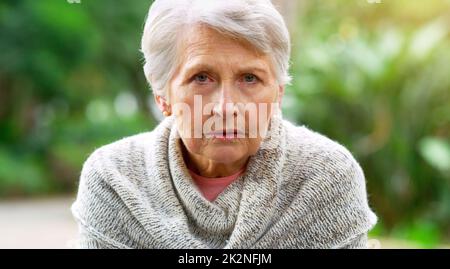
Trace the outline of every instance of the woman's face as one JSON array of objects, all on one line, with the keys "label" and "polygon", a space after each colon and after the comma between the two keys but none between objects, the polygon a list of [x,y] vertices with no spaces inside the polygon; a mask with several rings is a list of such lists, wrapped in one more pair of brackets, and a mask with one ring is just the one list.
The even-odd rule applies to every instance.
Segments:
[{"label": "woman's face", "polygon": [[[201,25],[197,25],[184,32],[180,49],[181,63],[170,82],[169,93],[169,103],[177,119],[177,126],[184,144],[190,155],[220,163],[231,163],[246,159],[257,152],[262,140],[260,130],[267,130],[273,108],[269,105],[275,103],[279,105],[284,88],[277,83],[272,64],[268,56],[257,52],[252,46],[243,41],[239,41],[223,35],[212,29]],[[190,108],[188,110],[176,109],[177,105]],[[267,109],[267,113],[263,113],[264,105]],[[195,118],[195,110],[199,117]]]}]

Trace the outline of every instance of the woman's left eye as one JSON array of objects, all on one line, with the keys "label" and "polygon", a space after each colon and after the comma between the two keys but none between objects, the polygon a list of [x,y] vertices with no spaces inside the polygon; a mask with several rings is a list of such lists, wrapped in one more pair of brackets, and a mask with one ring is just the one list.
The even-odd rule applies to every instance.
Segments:
[{"label": "woman's left eye", "polygon": [[206,83],[208,81],[208,77],[207,75],[203,73],[200,73],[194,76],[194,80],[200,83]]},{"label": "woman's left eye", "polygon": [[244,75],[244,82],[249,83],[255,83],[258,79],[255,75],[251,74],[248,74]]}]

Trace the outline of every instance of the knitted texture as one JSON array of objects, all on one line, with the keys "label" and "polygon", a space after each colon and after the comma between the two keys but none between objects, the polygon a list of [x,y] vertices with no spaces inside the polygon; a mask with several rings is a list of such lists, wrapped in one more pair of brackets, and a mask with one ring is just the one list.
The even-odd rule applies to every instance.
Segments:
[{"label": "knitted texture", "polygon": [[78,223],[79,233],[75,246],[81,248],[261,248],[363,248],[367,246],[367,233],[378,221],[368,204],[364,174],[360,166],[347,149],[326,137],[303,126],[296,126],[280,116],[272,116],[269,128],[269,136],[265,138],[256,154],[250,157],[246,171],[234,181],[212,202],[205,199],[194,183],[183,160],[179,136],[173,115],[166,118],[152,131],[128,137],[97,149],[87,160],[82,169],[76,201],[71,205],[72,213]]}]

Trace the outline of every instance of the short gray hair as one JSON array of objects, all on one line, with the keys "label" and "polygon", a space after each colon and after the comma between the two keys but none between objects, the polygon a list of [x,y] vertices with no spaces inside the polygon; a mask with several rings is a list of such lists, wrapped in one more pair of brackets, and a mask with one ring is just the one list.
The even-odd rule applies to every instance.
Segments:
[{"label": "short gray hair", "polygon": [[291,47],[289,33],[285,23],[281,15],[269,0],[155,0],[148,13],[141,42],[141,50],[145,57],[144,70],[146,78],[155,94],[165,97],[168,84],[177,68],[179,61],[177,54],[178,39],[184,26],[188,26],[198,23],[204,24],[220,32],[232,37],[246,40],[258,50],[269,55],[275,69],[277,81],[281,85],[290,84],[291,78],[289,74],[289,63]]}]

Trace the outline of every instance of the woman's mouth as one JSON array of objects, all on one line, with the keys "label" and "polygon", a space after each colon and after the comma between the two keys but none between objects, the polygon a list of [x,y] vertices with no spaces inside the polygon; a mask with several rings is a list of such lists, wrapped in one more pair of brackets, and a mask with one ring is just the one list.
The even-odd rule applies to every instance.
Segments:
[{"label": "woman's mouth", "polygon": [[240,138],[244,138],[245,137],[245,133],[239,130],[235,129],[228,129],[230,130],[226,130],[216,131],[210,132],[206,134],[206,137],[209,138],[217,139],[221,141],[232,141]]}]

